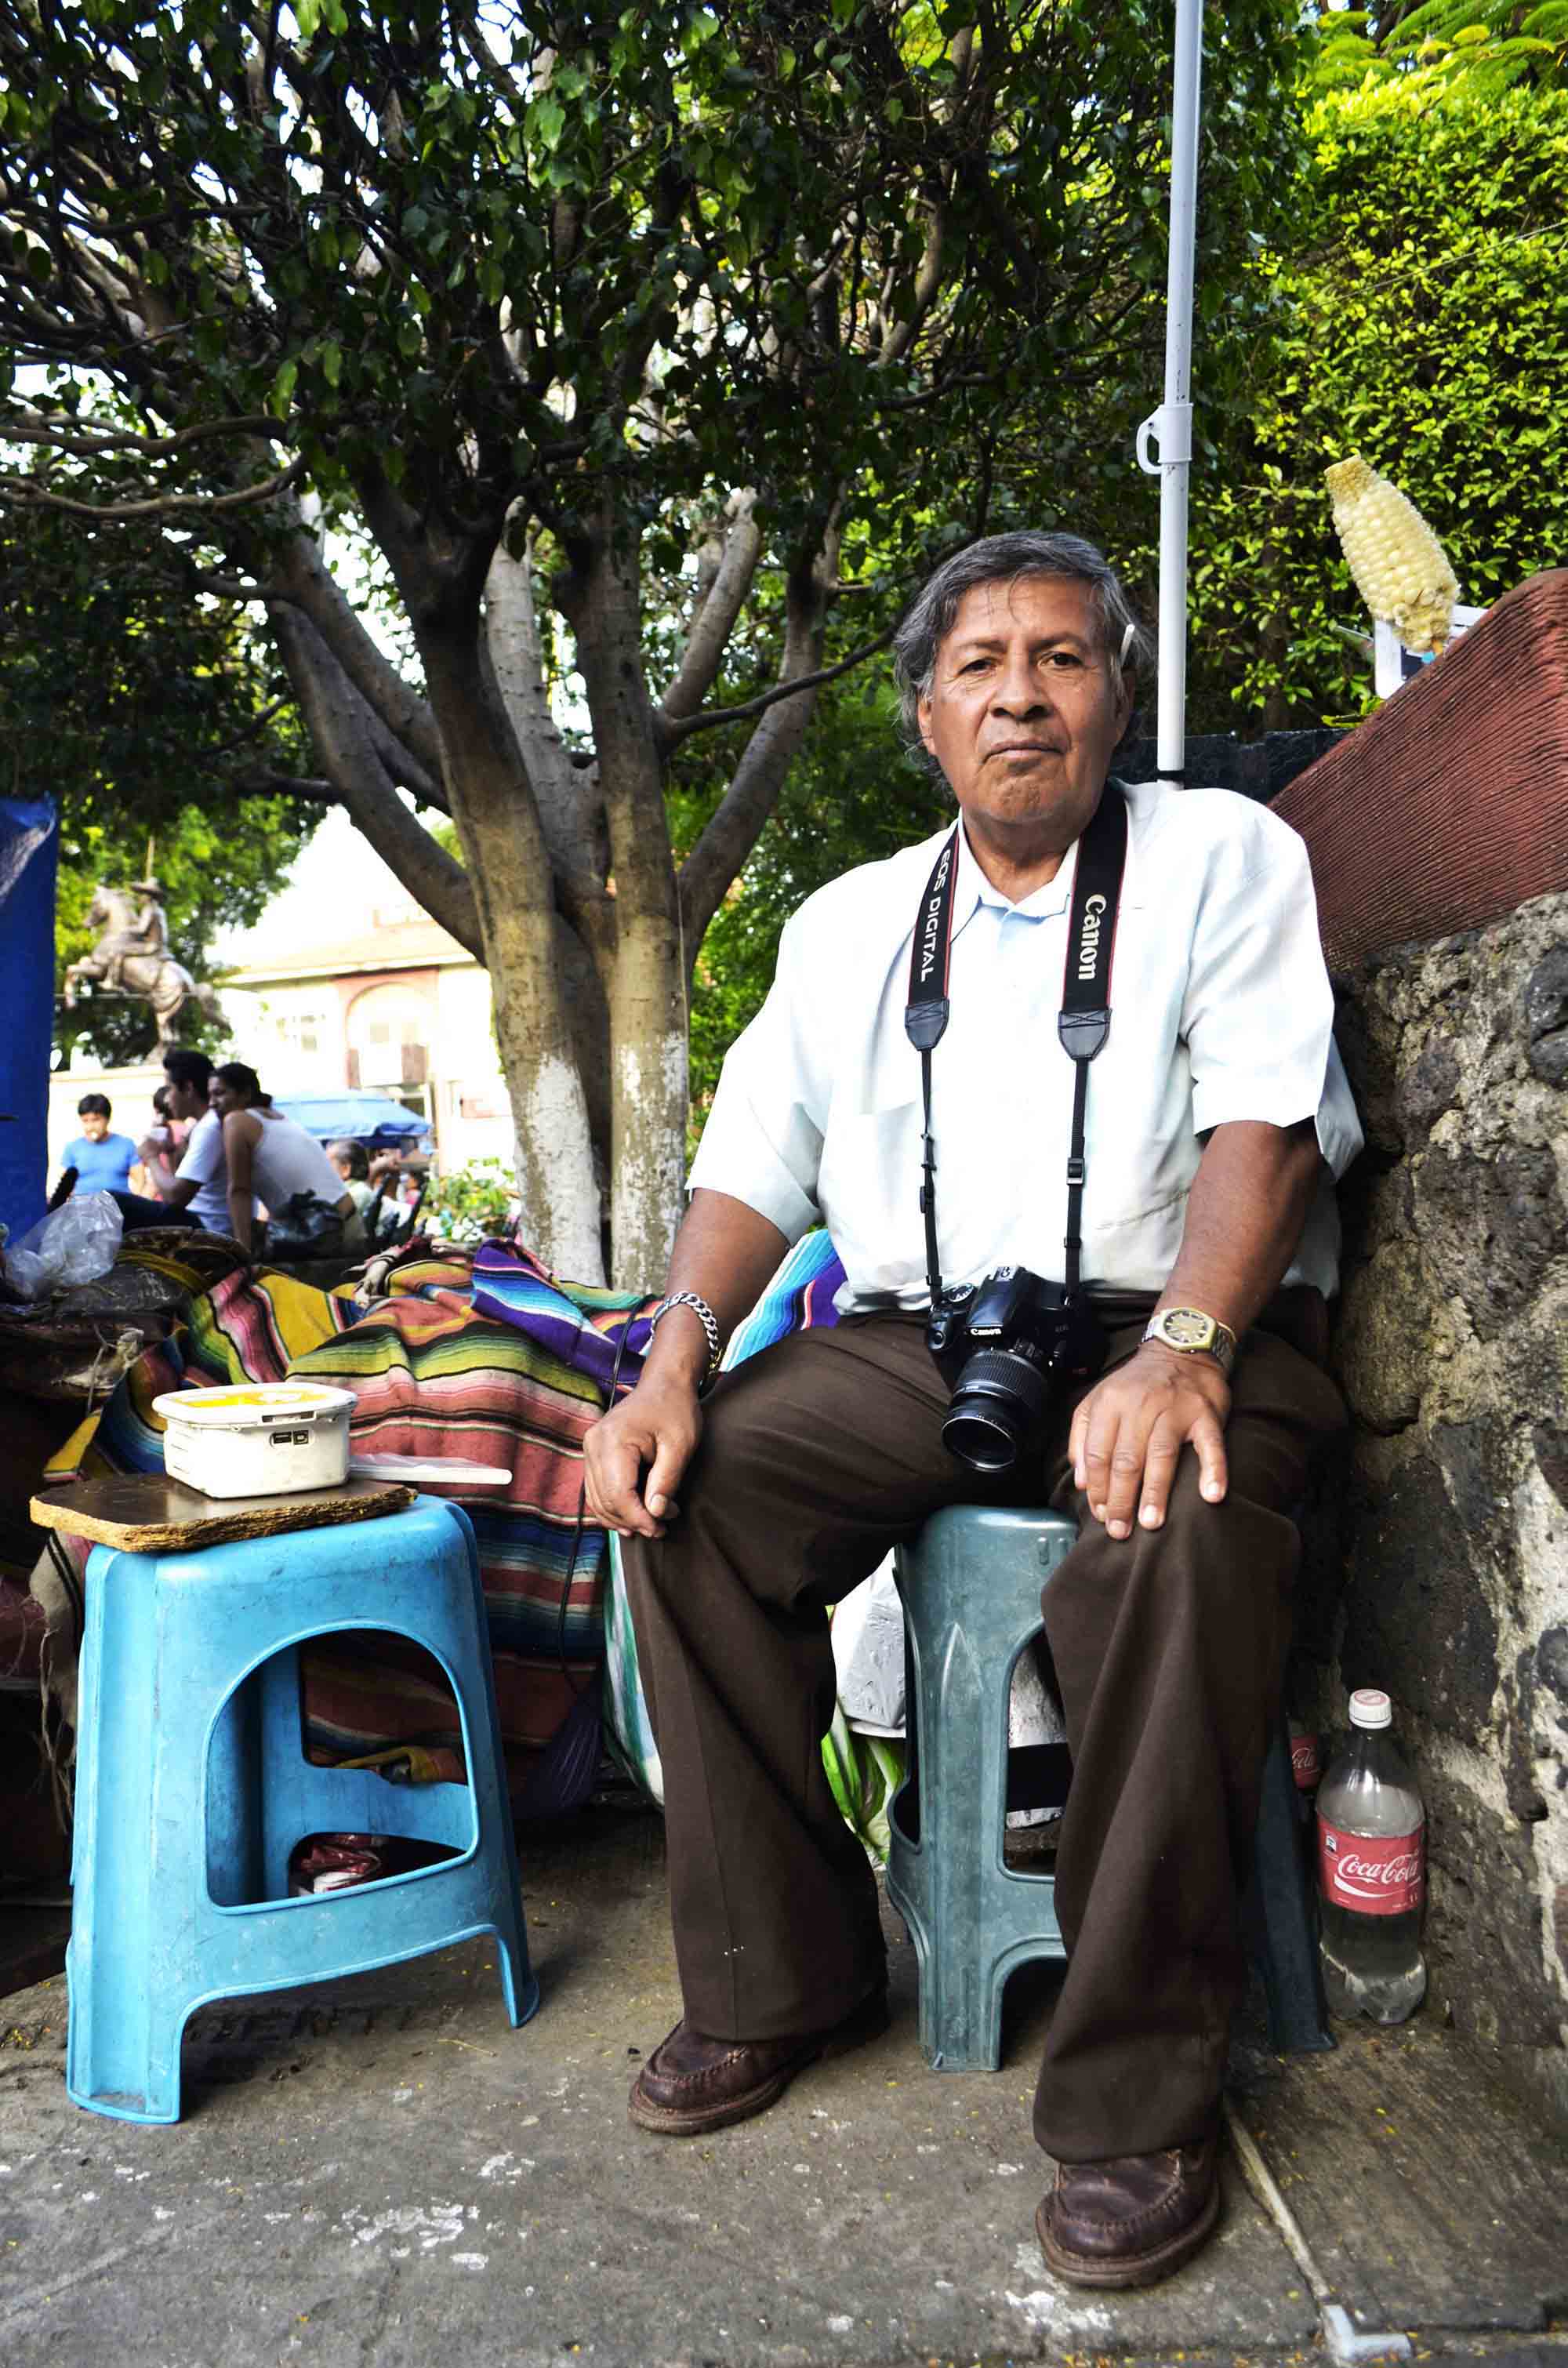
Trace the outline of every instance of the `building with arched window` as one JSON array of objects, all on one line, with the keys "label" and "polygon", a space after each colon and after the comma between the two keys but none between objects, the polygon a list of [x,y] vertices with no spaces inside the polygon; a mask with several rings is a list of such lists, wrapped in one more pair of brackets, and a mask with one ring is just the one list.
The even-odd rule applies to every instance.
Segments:
[{"label": "building with arched window", "polygon": [[480,1156],[511,1159],[514,1137],[508,1101],[494,1042],[488,973],[468,951],[426,914],[341,816],[330,816],[316,836],[286,891],[254,927],[229,943],[221,992],[239,1051],[275,1094],[359,1087],[385,1092],[430,1122],[440,1167],[448,1172]]},{"label": "building with arched window", "polygon": [[[229,1053],[255,1066],[267,1090],[278,1096],[365,1087],[390,1095],[429,1121],[439,1167],[447,1174],[480,1156],[513,1160],[515,1131],[493,1031],[489,974],[470,952],[424,912],[340,812],[328,814],[258,922],[222,942],[217,984],[233,1040]],[[87,1090],[106,1090],[114,1104],[114,1126],[138,1139],[153,1121],[151,1096],[163,1073],[155,1061],[133,1069],[104,1072],[81,1054],[51,1080],[49,1132],[51,1171],[75,1126],[75,1101]]]}]

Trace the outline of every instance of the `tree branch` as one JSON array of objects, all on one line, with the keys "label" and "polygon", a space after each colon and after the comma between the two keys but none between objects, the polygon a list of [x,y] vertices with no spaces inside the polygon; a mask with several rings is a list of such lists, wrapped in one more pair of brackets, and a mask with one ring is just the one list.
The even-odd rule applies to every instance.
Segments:
[{"label": "tree branch", "polygon": [[833,666],[787,679],[782,669],[779,679],[768,691],[749,701],[726,709],[705,712],[670,725],[667,737],[670,749],[695,733],[759,717],[780,701],[818,688],[847,673],[890,644],[897,625],[892,623],[878,635]]},{"label": "tree branch", "polygon": [[677,884],[687,963],[694,963],[705,931],[767,819],[792,761],[808,730],[819,685],[845,672],[891,638],[892,627],[877,642],[832,669],[819,666],[829,604],[825,587],[837,573],[837,533],[830,527],[814,564],[799,565],[791,574],[787,594],[786,636],[778,685],[750,709],[761,712],[723,798],[681,868]]},{"label": "tree branch", "polygon": [[424,908],[481,962],[485,960],[473,888],[466,871],[439,846],[404,804],[377,749],[371,712],[313,624],[294,607],[281,603],[270,612],[274,634],[314,746],[338,799],[358,829]]},{"label": "tree branch", "polygon": [[531,537],[521,556],[514,558],[502,541],[492,558],[485,588],[484,643],[499,697],[516,738],[554,872],[575,894],[602,893],[603,864],[595,862],[595,835],[601,819],[597,776],[586,780],[574,764],[551,709],[533,593]]},{"label": "tree branch", "polygon": [[165,458],[194,441],[219,436],[256,436],[281,442],[292,441],[291,430],[279,422],[265,416],[230,417],[202,422],[160,436],[85,428],[74,414],[51,416],[28,409],[19,416],[3,419],[0,441],[39,444],[72,457],[88,458],[125,450],[148,459]]},{"label": "tree branch", "polygon": [[439,779],[443,758],[438,730],[427,701],[406,682],[376,644],[323,560],[317,539],[302,522],[272,564],[263,597],[293,602],[322,636],[350,681],[397,741],[422,768],[427,780]]},{"label": "tree branch", "polygon": [[281,710],[291,703],[290,695],[285,694],[273,700],[237,734],[207,753],[212,756],[219,756],[230,753],[256,736]]},{"label": "tree branch", "polygon": [[655,713],[654,727],[662,746],[676,745],[668,736],[673,724],[696,713],[715,680],[732,633],[754,580],[762,547],[761,532],[754,518],[755,490],[747,489],[733,496],[722,560],[705,598],[696,609],[678,671]]},{"label": "tree branch", "polygon": [[344,803],[339,792],[330,780],[315,777],[298,777],[267,770],[254,776],[245,776],[232,782],[230,786],[236,794],[246,796],[289,796],[328,806]]},{"label": "tree branch", "polygon": [[84,502],[50,492],[38,479],[0,472],[0,501],[10,499],[17,507],[48,507],[87,519],[99,520],[165,516],[178,512],[192,512],[204,515],[223,512],[273,499],[297,481],[306,466],[301,457],[267,480],[223,495],[201,495],[171,494],[111,504]]}]

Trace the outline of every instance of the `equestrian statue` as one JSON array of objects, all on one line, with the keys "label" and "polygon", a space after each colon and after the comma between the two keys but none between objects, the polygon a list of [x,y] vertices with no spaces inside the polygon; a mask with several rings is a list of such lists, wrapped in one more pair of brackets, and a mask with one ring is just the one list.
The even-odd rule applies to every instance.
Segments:
[{"label": "equestrian statue", "polygon": [[100,991],[144,998],[151,1006],[157,1027],[159,1050],[177,1042],[176,1021],[187,1002],[195,1002],[207,1016],[218,1016],[220,1008],[214,988],[196,979],[170,952],[161,884],[150,875],[123,890],[98,883],[87,914],[88,924],[102,931],[88,955],[65,969],[62,1003],[68,1010],[75,1007],[78,986],[88,982]]}]

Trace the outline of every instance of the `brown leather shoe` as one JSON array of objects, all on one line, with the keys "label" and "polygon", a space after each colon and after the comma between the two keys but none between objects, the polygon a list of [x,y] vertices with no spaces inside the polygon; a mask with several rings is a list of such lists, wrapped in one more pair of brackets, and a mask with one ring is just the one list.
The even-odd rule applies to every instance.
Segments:
[{"label": "brown leather shoe", "polygon": [[801,2068],[819,2059],[845,2053],[881,2033],[889,2021],[886,1988],[879,1988],[836,2027],[812,2034],[748,2043],[710,2039],[682,2021],[646,2061],[634,2080],[629,2100],[630,2119],[644,2129],[669,2135],[702,2135],[761,2112],[777,2100]]},{"label": "brown leather shoe", "polygon": [[1058,2166],[1055,2186],[1037,2209],[1036,2226],[1046,2262],[1057,2277],[1075,2285],[1127,2289],[1153,2283],[1173,2272],[1200,2247],[1215,2226],[1220,2208],[1215,2137],[1201,2144],[1149,2154]]}]

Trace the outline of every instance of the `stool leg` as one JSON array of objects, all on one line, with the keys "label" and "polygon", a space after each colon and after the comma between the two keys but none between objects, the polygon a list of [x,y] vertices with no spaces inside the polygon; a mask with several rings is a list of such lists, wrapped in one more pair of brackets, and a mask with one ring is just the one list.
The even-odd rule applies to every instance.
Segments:
[{"label": "stool leg", "polygon": [[[74,1866],[74,1905],[68,1963],[67,2092],[76,2103],[116,2118],[155,2123],[178,2121],[180,2043],[186,2013],[185,2001],[162,1980],[153,1926],[153,1902],[160,1895],[160,1839],[166,1830],[155,1793],[153,1736],[160,1673],[158,1610],[149,1565],[142,1559],[98,1548],[89,1562],[86,1627],[81,1666]],[[189,1830],[189,1818],[176,1808],[176,1825]]]},{"label": "stool leg", "polygon": [[[926,1945],[920,1969],[920,2041],[932,2068],[995,2070],[1000,2065],[1002,1990],[1004,1983],[975,1946],[983,1924],[983,1896],[989,1861],[998,1848],[989,1827],[1001,1831],[1005,1812],[1006,1769],[988,1732],[994,1705],[968,1637],[957,1627],[949,1631],[934,1667],[922,1667],[918,1706],[922,1838],[931,1858]],[[952,1813],[960,1800],[979,1814],[961,1821]]]},{"label": "stool leg", "polygon": [[218,1906],[237,1907],[267,1896],[262,1833],[258,1689],[253,1677],[235,1689],[218,1713],[210,1739],[204,1801],[205,1865],[209,1896]]},{"label": "stool leg", "polygon": [[305,1759],[302,1744],[300,1648],[294,1645],[272,1655],[247,1682],[258,1691],[260,1742],[259,1782],[264,1898],[287,1898],[289,1861],[295,1846],[307,1832],[322,1829],[313,1820],[309,1800],[310,1779],[316,1772]]},{"label": "stool leg", "polygon": [[473,1651],[484,1681],[459,1706],[482,1858],[494,1870],[489,1887],[491,1928],[495,1937],[505,2004],[514,2028],[529,2021],[540,2004],[540,1986],[530,1968],[511,1808],[504,1780],[506,1762],[491,1661],[486,1612],[472,1522],[460,1508],[451,1508],[464,1536],[469,1562]]},{"label": "stool leg", "polygon": [[1264,1767],[1253,1877],[1244,1912],[1264,1976],[1271,2045],[1279,2053],[1324,2052],[1335,2045],[1328,2023],[1314,1919],[1301,1852],[1296,1790],[1290,1766],[1288,1723],[1281,1710]]}]

